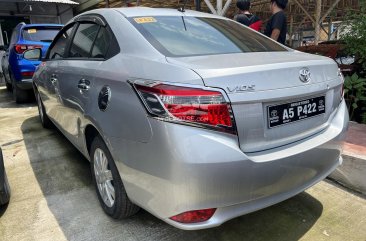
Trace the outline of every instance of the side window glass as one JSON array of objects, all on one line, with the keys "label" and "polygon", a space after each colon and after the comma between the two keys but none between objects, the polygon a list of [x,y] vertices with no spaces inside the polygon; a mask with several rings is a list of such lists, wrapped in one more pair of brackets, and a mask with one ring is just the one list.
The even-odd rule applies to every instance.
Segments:
[{"label": "side window glass", "polygon": [[75,36],[71,45],[70,52],[68,57],[73,58],[88,58],[90,55],[91,49],[94,41],[97,36],[100,26],[92,23],[83,23],[81,24],[80,24],[76,32]]},{"label": "side window glass", "polygon": [[105,27],[101,27],[101,28],[96,39],[92,50],[91,57],[94,58],[106,58],[107,53],[109,45],[110,45],[110,39],[109,34],[106,28]]},{"label": "side window glass", "polygon": [[75,25],[63,32],[63,34],[59,35],[55,43],[52,48],[49,52],[49,59],[57,59],[64,58],[65,54],[65,50],[67,43],[71,36],[70,36]]}]

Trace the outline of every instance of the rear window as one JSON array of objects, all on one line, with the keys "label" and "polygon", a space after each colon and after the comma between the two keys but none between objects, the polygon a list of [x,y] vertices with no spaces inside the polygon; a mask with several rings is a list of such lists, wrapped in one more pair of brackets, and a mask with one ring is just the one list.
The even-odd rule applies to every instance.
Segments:
[{"label": "rear window", "polygon": [[225,54],[234,53],[257,52],[287,51],[284,47],[264,37],[256,32],[250,30],[238,23],[224,19],[193,17],[171,16],[156,16],[152,17],[137,17],[129,18],[129,20],[148,41],[159,51],[166,56],[171,57],[181,57],[203,55]]},{"label": "rear window", "polygon": [[28,28],[24,28],[22,32],[22,36],[24,40],[30,41],[47,42],[52,42],[52,41],[59,31],[60,31],[61,27],[32,27]]}]

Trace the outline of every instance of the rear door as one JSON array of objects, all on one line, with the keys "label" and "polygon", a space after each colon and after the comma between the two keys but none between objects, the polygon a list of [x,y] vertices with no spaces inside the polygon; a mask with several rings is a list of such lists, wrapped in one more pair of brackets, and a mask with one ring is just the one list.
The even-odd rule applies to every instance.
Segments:
[{"label": "rear door", "polygon": [[[108,32],[103,21],[94,21],[94,16],[89,16],[90,20],[84,16],[83,21],[79,22],[75,35],[69,49],[67,59],[59,63],[58,67],[60,72],[58,77],[59,85],[59,95],[62,105],[59,106],[57,111],[59,115],[58,122],[63,130],[65,135],[77,146],[80,148],[84,145],[82,136],[80,132],[84,117],[85,109],[90,103],[90,92],[95,86],[95,73],[101,64],[106,58],[107,51],[110,44],[108,37]],[[93,103],[97,103],[94,99]]]}]

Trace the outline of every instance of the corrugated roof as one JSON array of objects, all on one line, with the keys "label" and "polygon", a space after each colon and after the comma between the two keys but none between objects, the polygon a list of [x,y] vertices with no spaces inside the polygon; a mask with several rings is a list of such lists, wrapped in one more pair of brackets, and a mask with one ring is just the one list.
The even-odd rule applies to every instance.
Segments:
[{"label": "corrugated roof", "polygon": [[54,3],[67,4],[74,5],[78,5],[79,3],[74,1],[68,0],[23,0],[21,1],[16,1],[19,2],[39,2]]}]

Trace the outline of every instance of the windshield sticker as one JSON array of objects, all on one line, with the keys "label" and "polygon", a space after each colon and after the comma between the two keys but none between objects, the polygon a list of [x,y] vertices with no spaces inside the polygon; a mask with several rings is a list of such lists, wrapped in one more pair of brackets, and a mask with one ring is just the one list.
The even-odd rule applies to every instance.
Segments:
[{"label": "windshield sticker", "polygon": [[157,20],[155,18],[151,17],[140,17],[138,18],[134,18],[134,21],[139,24],[150,23],[157,22]]},{"label": "windshield sticker", "polygon": [[38,31],[35,29],[28,29],[27,32],[30,34],[35,33]]}]

